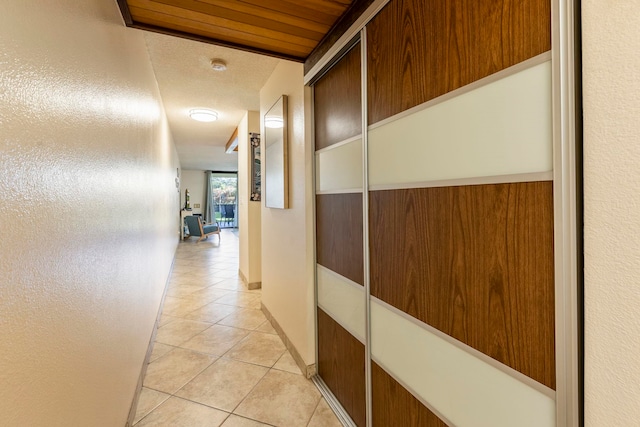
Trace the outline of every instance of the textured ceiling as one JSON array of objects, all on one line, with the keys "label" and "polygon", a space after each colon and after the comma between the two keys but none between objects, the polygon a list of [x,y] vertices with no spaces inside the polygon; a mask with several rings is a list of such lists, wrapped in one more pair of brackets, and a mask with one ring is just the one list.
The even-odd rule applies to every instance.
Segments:
[{"label": "textured ceiling", "polygon": [[[178,151],[182,169],[223,170],[237,170],[237,153],[225,154],[224,147],[247,110],[259,110],[259,92],[280,60],[274,58],[233,49],[149,32],[145,32],[146,41],[171,130]],[[208,108],[218,112],[219,117],[217,121],[209,123],[197,122],[189,118],[188,113],[191,108]],[[227,70],[222,72],[211,70],[210,61],[215,58],[224,60],[227,64]]]}]

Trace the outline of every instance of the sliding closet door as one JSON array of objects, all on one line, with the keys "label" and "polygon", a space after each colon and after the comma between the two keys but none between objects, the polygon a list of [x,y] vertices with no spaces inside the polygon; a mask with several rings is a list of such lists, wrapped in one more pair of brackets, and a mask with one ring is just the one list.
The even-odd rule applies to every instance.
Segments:
[{"label": "sliding closet door", "polygon": [[372,377],[372,426],[439,426],[546,427],[555,425],[555,402],[553,204],[553,169],[550,2],[546,0],[433,0],[392,0],[366,27],[367,58],[370,302]]},{"label": "sliding closet door", "polygon": [[[570,205],[565,189],[571,180],[566,138],[559,135],[567,124],[559,123],[560,51],[552,45],[551,1],[547,0],[391,0],[374,2],[358,43],[314,83],[316,186],[318,374],[336,399],[358,426],[553,427],[575,417],[568,382],[576,354],[561,353],[572,344],[575,320],[567,316],[572,283],[563,283],[569,245],[564,237]],[[558,46],[558,25],[554,25],[554,46]]]},{"label": "sliding closet door", "polygon": [[318,352],[318,374],[357,426],[366,426],[365,359],[365,314],[363,220],[363,179],[361,93],[361,46],[357,44],[314,85],[314,100],[316,163],[317,322]]}]

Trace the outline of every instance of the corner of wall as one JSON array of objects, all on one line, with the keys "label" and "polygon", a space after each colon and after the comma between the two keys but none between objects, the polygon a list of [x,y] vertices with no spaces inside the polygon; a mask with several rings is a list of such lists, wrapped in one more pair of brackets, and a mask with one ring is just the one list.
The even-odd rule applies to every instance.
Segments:
[{"label": "corner of wall", "polygon": [[247,111],[238,125],[238,191],[240,250],[239,271],[242,278],[250,288],[256,288],[260,286],[261,278],[261,215],[260,202],[250,201],[253,163],[249,133],[260,133],[259,116],[258,111]]},{"label": "corner of wall", "polygon": [[281,328],[287,339],[295,348],[306,366],[315,365],[315,334],[313,260],[313,214],[312,167],[313,156],[311,152],[309,119],[310,93],[303,83],[303,65],[281,60],[260,93],[261,117],[265,114],[279,96],[288,95],[289,187],[290,209],[273,209],[262,206],[262,296],[263,304]]}]

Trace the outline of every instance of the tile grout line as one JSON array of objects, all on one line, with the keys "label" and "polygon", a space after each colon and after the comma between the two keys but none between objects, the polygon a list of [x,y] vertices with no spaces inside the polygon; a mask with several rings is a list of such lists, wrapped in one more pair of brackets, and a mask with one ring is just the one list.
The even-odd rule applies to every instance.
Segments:
[{"label": "tile grout line", "polygon": [[[233,289],[217,288],[215,287],[223,282],[228,281],[231,288],[234,277],[224,278],[206,286],[194,285],[194,281],[206,281],[207,273],[188,282],[183,277],[191,273],[189,268],[179,268],[169,280],[169,289],[177,290],[181,287],[193,286],[199,289],[176,296],[166,295],[180,301],[198,300],[198,296],[193,295],[203,291],[210,290],[224,292],[225,294],[213,299],[194,309],[177,315],[165,313],[168,319],[159,329],[179,320],[209,324],[206,328],[190,336],[179,344],[170,344],[157,341],[153,342],[172,347],[169,351],[155,358],[150,364],[156,362],[169,355],[177,349],[179,349],[214,358],[212,362],[207,364],[171,394],[143,384],[143,387],[168,396],[148,411],[144,416],[137,421],[136,425],[140,424],[145,419],[154,413],[170,399],[174,398],[219,411],[226,414],[220,423],[222,427],[232,416],[256,422],[269,426],[273,424],[248,416],[234,413],[243,404],[263,380],[272,373],[305,377],[300,373],[294,373],[284,369],[275,367],[289,351],[286,347],[274,358],[274,362],[267,366],[257,363],[231,357],[228,355],[240,345],[247,342],[252,336],[278,337],[278,341],[285,345],[277,333],[258,330],[269,321],[259,307],[254,308],[250,305],[241,305],[218,301],[234,292],[235,300],[243,298],[260,301],[262,292],[248,292],[238,287]],[[233,409],[230,411],[208,404],[177,395],[206,371],[221,360],[237,362],[265,369],[265,373],[261,376]],[[216,326],[247,332],[244,336],[220,355],[209,353],[205,351],[182,347],[187,343]],[[179,246],[176,256],[176,260],[187,261],[188,263],[177,262],[179,267],[193,267],[197,269],[202,264],[205,271],[215,268],[215,262],[209,262],[212,257],[194,257],[196,247]],[[198,318],[195,313],[210,304],[214,304],[234,309],[233,311],[214,322],[208,321],[205,316]],[[265,317],[259,324],[252,328],[238,327],[238,323],[243,324],[241,318],[238,313],[249,313],[253,311],[259,312]],[[304,425],[308,427],[322,402],[321,395],[310,412]],[[232,324],[221,324],[226,320],[235,315],[239,319],[233,319]],[[186,316],[195,316],[190,319]],[[229,249],[238,250],[235,247]],[[180,337],[179,331],[176,336]],[[212,337],[216,335],[212,333]],[[288,367],[285,363],[284,367]]]}]

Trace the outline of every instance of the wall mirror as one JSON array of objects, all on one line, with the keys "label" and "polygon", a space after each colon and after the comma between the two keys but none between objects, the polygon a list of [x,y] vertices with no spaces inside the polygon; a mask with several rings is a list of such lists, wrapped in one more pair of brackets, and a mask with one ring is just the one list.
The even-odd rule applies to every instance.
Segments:
[{"label": "wall mirror", "polygon": [[283,94],[268,111],[264,117],[265,139],[264,137],[265,149],[263,153],[263,161],[265,166],[264,181],[264,195],[266,207],[284,209],[288,208],[288,156],[287,133],[287,96]]}]

